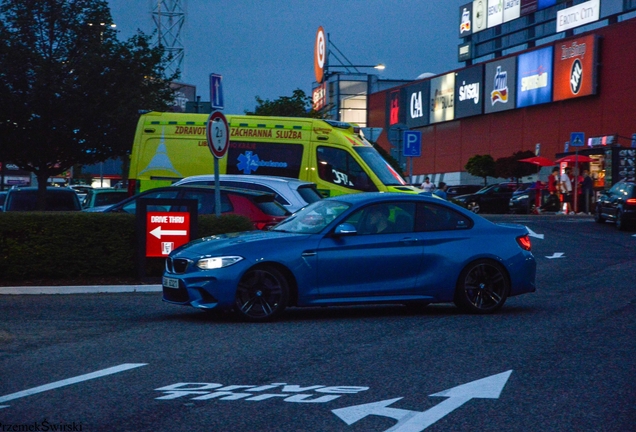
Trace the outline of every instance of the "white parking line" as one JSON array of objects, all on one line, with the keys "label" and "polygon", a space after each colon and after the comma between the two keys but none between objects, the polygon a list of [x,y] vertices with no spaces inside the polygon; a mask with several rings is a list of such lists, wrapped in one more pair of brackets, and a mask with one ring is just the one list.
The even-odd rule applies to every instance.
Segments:
[{"label": "white parking line", "polygon": [[33,286],[11,287],[0,287],[0,295],[5,294],[21,295],[26,294],[34,295],[47,294],[67,294],[90,293],[113,293],[136,292],[162,292],[162,285],[122,285],[120,286]]},{"label": "white parking line", "polygon": [[[39,393],[85,381],[120,372],[147,365],[148,364],[142,363],[137,364],[125,364],[82,375],[32,388],[0,397],[0,403],[1,403]],[[0,405],[0,409],[8,407],[7,405]]]}]

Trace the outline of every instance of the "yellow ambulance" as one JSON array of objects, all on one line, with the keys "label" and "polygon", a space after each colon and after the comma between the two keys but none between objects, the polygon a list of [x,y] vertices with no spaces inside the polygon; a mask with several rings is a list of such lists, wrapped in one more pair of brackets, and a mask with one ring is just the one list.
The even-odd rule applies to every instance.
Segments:
[{"label": "yellow ambulance", "polygon": [[[359,128],[343,122],[305,118],[269,117],[238,115],[226,115],[230,136],[230,143],[226,155],[219,160],[220,174],[253,174],[296,178],[316,183],[318,189],[325,197],[364,191],[388,191],[417,193],[418,189],[408,185],[400,176],[359,132]],[[130,161],[129,190],[134,193],[161,186],[169,185],[188,176],[214,173],[214,161],[206,139],[207,114],[152,112],[141,115],[136,131]]]}]

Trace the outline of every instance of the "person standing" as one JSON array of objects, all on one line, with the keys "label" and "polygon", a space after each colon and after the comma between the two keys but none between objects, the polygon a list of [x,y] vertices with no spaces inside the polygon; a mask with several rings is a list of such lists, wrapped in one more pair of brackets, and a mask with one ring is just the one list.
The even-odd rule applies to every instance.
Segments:
[{"label": "person standing", "polygon": [[433,183],[430,182],[430,178],[427,176],[426,176],[423,183],[421,185],[421,189],[425,192],[433,192],[434,188],[435,188]]},{"label": "person standing", "polygon": [[589,174],[589,170],[583,170],[583,179],[581,185],[583,204],[585,209],[585,213],[590,214],[590,206],[592,201],[593,191],[593,181]]},{"label": "person standing", "polygon": [[447,186],[445,182],[439,182],[438,186],[433,193],[435,195],[441,198],[446,199],[447,199],[447,194],[446,192]]},{"label": "person standing", "polygon": [[562,197],[563,207],[563,214],[573,214],[572,201],[572,181],[570,176],[571,172],[571,167],[566,167],[560,179],[560,185]]}]

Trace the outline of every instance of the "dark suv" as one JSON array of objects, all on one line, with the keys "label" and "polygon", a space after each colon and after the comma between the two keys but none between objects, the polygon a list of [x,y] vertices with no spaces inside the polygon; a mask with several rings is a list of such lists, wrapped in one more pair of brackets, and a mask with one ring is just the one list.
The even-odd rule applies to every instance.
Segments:
[{"label": "dark suv", "polygon": [[622,230],[626,229],[636,221],[636,185],[634,182],[620,181],[612,186],[610,189],[601,193],[597,202],[596,201],[595,221],[602,224],[606,220],[615,221],[617,229]]},{"label": "dark suv", "polygon": [[[44,211],[81,211],[81,206],[77,194],[73,189],[62,187],[46,187],[46,201]],[[3,211],[7,212],[12,211],[36,211],[37,197],[37,187],[19,187],[10,189],[7,194],[4,205]]]}]

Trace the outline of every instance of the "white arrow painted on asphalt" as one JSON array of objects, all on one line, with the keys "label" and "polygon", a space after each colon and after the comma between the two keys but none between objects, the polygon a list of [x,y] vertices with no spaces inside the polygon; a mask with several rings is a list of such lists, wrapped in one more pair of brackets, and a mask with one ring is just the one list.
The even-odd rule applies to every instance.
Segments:
[{"label": "white arrow painted on asphalt", "polygon": [[158,227],[151,231],[150,230],[150,234],[154,236],[160,240],[162,235],[167,236],[171,235],[174,236],[183,236],[187,235],[187,231],[185,230],[162,230],[162,226],[158,226]]},{"label": "white arrow painted on asphalt", "polygon": [[565,258],[564,253],[559,252],[555,252],[552,256],[546,256],[546,258],[551,259],[561,258]]},{"label": "white arrow painted on asphalt", "polygon": [[538,234],[533,231],[528,227],[526,225],[526,229],[528,230],[528,235],[532,237],[534,237],[540,239],[544,239],[544,234]]},{"label": "white arrow painted on asphalt", "polygon": [[388,407],[393,403],[403,398],[398,398],[337,409],[331,411],[349,425],[354,423],[370,415],[375,415],[393,418],[399,422],[385,432],[420,432],[474,398],[498,399],[512,372],[510,370],[505,372],[468,383],[430,395],[434,397],[448,397],[445,401],[423,412]]}]

